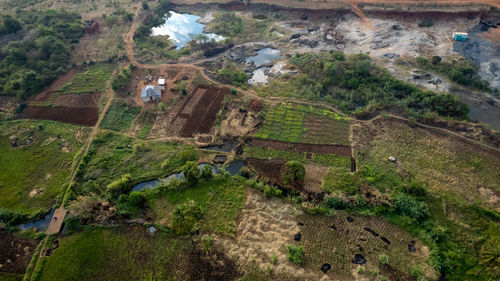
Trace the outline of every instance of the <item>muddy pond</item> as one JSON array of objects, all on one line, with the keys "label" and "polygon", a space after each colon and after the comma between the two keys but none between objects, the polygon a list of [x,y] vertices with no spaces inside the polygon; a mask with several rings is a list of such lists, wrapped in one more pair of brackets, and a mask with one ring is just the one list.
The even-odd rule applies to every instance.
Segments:
[{"label": "muddy pond", "polygon": [[[281,59],[281,51],[276,49],[269,48],[265,48],[257,51],[257,55],[249,57],[245,60],[247,64],[252,64],[259,69],[254,70],[251,79],[247,80],[250,85],[259,84],[264,84],[268,82],[268,76],[266,73],[271,69],[266,66],[270,64],[276,60]],[[265,66],[267,67],[260,67]]]},{"label": "muddy pond", "polygon": [[160,26],[152,28],[152,36],[168,35],[169,39],[173,41],[176,46],[176,49],[180,49],[185,46],[197,36],[203,34],[210,40],[220,41],[225,40],[223,36],[212,33],[205,33],[203,32],[205,25],[201,23],[199,23],[200,17],[195,15],[187,14],[182,14],[171,11],[164,17],[165,23]]}]

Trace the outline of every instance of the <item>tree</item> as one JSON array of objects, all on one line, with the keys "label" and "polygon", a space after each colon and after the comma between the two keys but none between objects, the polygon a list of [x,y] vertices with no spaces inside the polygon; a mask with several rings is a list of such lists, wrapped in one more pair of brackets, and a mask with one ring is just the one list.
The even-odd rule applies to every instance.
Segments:
[{"label": "tree", "polygon": [[143,208],[145,206],[146,202],[146,198],[142,192],[134,191],[132,191],[128,197],[128,202],[131,206],[139,208]]},{"label": "tree", "polygon": [[213,174],[212,171],[213,169],[211,165],[207,164],[203,167],[201,175],[202,178],[207,180],[212,178]]},{"label": "tree", "polygon": [[305,176],[305,168],[303,164],[301,162],[297,161],[290,161],[285,164],[285,170],[282,176],[283,182],[287,185],[297,186],[301,186],[303,183]]},{"label": "tree", "polygon": [[199,176],[199,170],[196,162],[194,161],[188,161],[182,168],[186,181],[188,185],[189,186],[193,186],[198,182]]},{"label": "tree", "polygon": [[196,229],[198,222],[202,217],[203,213],[201,208],[198,206],[194,200],[189,200],[181,204],[176,207],[173,213],[173,221],[172,228],[177,235],[185,234],[190,233]]},{"label": "tree", "polygon": [[403,193],[398,193],[394,198],[394,202],[391,211],[403,215],[404,215],[416,220],[417,222],[421,222],[426,219],[430,215],[429,210],[427,204],[423,202],[418,201],[414,198],[410,196]]},{"label": "tree", "polygon": [[131,183],[132,179],[130,174],[124,174],[120,179],[116,180],[111,183],[107,185],[106,189],[111,195],[115,197],[119,195],[120,194],[128,192],[131,188]]},{"label": "tree", "polygon": [[123,68],[120,72],[112,81],[112,89],[115,91],[117,91],[124,88],[126,86],[127,86],[130,80],[131,72],[130,68]]}]

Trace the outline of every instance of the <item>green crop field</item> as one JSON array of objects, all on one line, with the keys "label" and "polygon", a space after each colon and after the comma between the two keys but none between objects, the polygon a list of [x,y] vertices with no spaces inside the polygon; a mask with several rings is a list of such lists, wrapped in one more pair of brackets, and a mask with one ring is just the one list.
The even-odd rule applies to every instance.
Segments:
[{"label": "green crop field", "polygon": [[132,121],[139,113],[142,107],[130,107],[125,103],[115,102],[109,109],[106,113],[101,125],[101,128],[119,131],[125,131],[129,128]]},{"label": "green crop field", "polygon": [[293,142],[313,143],[322,144],[333,144],[350,145],[349,132],[350,128],[349,119],[330,111],[316,108],[286,103],[281,103],[280,105],[269,110],[263,125],[255,135],[255,137],[274,140]]},{"label": "green crop field", "polygon": [[[33,215],[39,212],[47,212],[59,194],[65,187],[72,168],[75,155],[79,152],[89,132],[88,128],[49,121],[22,121],[0,122],[0,206],[10,211]],[[37,189],[41,192],[30,195],[30,192]],[[18,146],[13,147],[14,141]]]},{"label": "green crop field", "polygon": [[244,181],[239,177],[233,177],[217,176],[209,181],[200,182],[195,186],[183,191],[168,191],[164,193],[155,193],[149,196],[149,203],[154,213],[156,222],[168,225],[172,222],[173,211],[176,206],[190,199],[194,200],[205,212],[199,226],[201,231],[208,233],[213,233],[229,235],[234,235],[236,228],[235,222],[239,212],[243,205],[245,194],[245,188]]},{"label": "green crop field", "polygon": [[96,64],[88,67],[85,71],[78,74],[70,81],[58,90],[61,94],[76,93],[93,93],[102,92],[106,86],[106,82],[111,75],[114,69],[114,65],[106,64]]},{"label": "green crop field", "polygon": [[299,152],[279,150],[269,149],[259,147],[249,146],[244,146],[244,154],[246,157],[262,159],[273,159],[294,160],[304,162],[313,162],[325,166],[329,166],[350,169],[351,163],[351,159],[348,157],[339,156],[332,154],[312,154],[311,159],[307,159],[307,153],[303,152]]},{"label": "green crop field", "polygon": [[[116,132],[102,130],[95,137],[88,154],[79,169],[77,176],[78,185],[76,188],[82,193],[104,189],[106,185],[115,180],[120,178],[123,174],[131,174],[133,181],[136,182],[158,178],[173,172],[183,165],[188,160],[196,160],[196,154],[192,146],[175,143],[169,143],[157,141],[147,141],[131,138]],[[190,158],[194,153],[194,159]]]}]

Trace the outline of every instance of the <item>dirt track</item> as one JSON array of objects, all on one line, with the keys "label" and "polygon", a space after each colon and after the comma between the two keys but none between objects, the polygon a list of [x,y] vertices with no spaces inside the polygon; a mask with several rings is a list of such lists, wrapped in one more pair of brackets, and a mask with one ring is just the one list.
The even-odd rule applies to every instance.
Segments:
[{"label": "dirt track", "polygon": [[[478,5],[488,5],[498,7],[500,8],[500,1],[494,0],[434,0],[361,0],[363,1],[355,0],[337,0],[311,1],[289,0],[252,0],[251,3],[258,3],[281,6],[297,8],[316,9],[336,8],[342,5],[361,4],[365,3],[372,4],[389,4],[393,5],[402,4],[425,5],[469,5],[473,4]],[[173,0],[172,2],[180,4],[212,3],[218,3],[223,4],[225,3],[236,2],[231,0]]]}]

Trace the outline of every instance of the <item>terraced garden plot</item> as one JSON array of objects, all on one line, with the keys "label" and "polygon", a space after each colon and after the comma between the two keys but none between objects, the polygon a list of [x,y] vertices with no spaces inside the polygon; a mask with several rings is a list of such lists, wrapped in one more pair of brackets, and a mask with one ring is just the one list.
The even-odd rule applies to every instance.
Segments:
[{"label": "terraced garden plot", "polygon": [[348,119],[330,111],[311,107],[283,103],[268,112],[263,125],[254,136],[258,138],[291,142],[314,143],[321,144],[334,144],[349,145],[349,123]]},{"label": "terraced garden plot", "polygon": [[107,129],[119,131],[126,131],[129,127],[133,119],[138,115],[141,110],[141,107],[134,106],[130,106],[125,103],[115,102],[109,109],[106,113],[101,125],[102,128]]},{"label": "terraced garden plot", "polygon": [[[338,212],[333,216],[303,214],[296,219],[305,225],[300,226],[301,242],[294,242],[295,245],[303,245],[305,249],[303,261],[304,267],[319,272],[322,265],[328,262],[331,266],[331,270],[327,273],[330,278],[339,279],[345,278],[350,279],[353,273],[357,271],[358,265],[353,264],[352,260],[356,254],[362,254],[367,262],[362,265],[365,270],[365,274],[368,278],[370,269],[380,271],[380,255],[386,255],[388,259],[388,264],[401,270],[398,280],[411,280],[411,270],[414,265],[418,265],[426,277],[437,278],[436,272],[428,263],[428,249],[409,233],[396,226],[391,224],[380,218],[374,217],[351,216],[343,212]],[[416,252],[409,252],[409,246],[414,241]],[[373,234],[364,228],[371,230],[376,234]],[[294,233],[289,234],[292,238]]]},{"label": "terraced garden plot", "polygon": [[97,64],[89,67],[86,71],[79,73],[71,80],[57,91],[60,93],[93,93],[102,92],[105,88],[106,81],[108,80],[114,70],[114,66],[109,64]]}]

